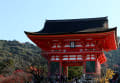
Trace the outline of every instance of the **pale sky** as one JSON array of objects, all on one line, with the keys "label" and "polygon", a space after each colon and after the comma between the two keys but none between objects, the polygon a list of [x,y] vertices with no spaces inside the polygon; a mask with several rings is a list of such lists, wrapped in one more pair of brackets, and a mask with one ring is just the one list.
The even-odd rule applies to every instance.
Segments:
[{"label": "pale sky", "polygon": [[24,31],[36,32],[42,29],[45,21],[46,19],[50,20],[59,19],[75,19],[84,18],[103,17],[108,16],[109,24],[109,26],[110,28],[118,26],[118,30],[117,32],[119,37],[120,35],[120,13],[120,0],[0,0],[0,40],[19,40],[17,41],[23,42],[30,41],[24,33]]}]

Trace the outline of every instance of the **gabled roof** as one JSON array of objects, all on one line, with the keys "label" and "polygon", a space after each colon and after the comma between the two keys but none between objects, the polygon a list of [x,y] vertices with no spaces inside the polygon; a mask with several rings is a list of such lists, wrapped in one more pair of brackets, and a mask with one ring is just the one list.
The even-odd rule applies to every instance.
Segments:
[{"label": "gabled roof", "polygon": [[[85,30],[86,31],[105,29],[109,27],[105,27],[105,23],[109,24],[108,23],[108,21],[107,17],[101,17],[99,18],[93,18],[79,19],[69,19],[65,20],[67,19],[61,20],[46,20],[43,30],[36,32],[33,33],[38,34],[51,34],[66,33],[71,33],[74,32],[72,33],[77,32],[84,31]],[[28,31],[27,33],[29,33]]]}]

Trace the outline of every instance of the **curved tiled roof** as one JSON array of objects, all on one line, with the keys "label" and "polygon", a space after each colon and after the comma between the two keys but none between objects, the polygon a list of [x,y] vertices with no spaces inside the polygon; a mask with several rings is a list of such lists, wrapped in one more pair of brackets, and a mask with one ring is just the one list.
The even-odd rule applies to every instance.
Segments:
[{"label": "curved tiled roof", "polygon": [[[93,18],[79,19],[69,19],[65,20],[67,19],[61,20],[46,20],[43,30],[36,32],[34,33],[37,34],[51,34],[66,33],[71,33],[83,31],[87,31],[91,30],[89,31],[94,30],[98,30],[107,28],[109,28],[104,26],[105,23],[108,24],[108,20],[107,17],[101,17],[99,18]],[[29,33],[28,31],[27,33]]]}]

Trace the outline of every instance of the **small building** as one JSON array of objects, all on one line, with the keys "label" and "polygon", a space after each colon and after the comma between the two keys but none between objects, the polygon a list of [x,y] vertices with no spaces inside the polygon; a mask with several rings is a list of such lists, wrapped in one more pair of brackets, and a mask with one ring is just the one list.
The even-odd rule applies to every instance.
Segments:
[{"label": "small building", "polygon": [[[108,21],[107,17],[101,17],[99,18],[95,18],[77,19],[73,19],[55,20],[46,20],[44,27],[41,31],[35,32],[25,32],[29,39],[33,41],[36,45],[42,49],[41,55],[48,60],[48,71],[49,71],[48,75],[55,74],[55,72],[59,72],[60,76],[63,72],[67,77],[68,73],[68,67],[71,66],[83,66],[83,73],[88,74],[93,74],[100,75],[101,71],[101,64],[105,63],[107,61],[104,51],[109,51],[118,49],[117,48],[117,40],[116,27],[114,28],[108,28]],[[50,70],[52,69],[51,67],[53,63],[56,63],[57,65],[54,70],[55,71]]]}]

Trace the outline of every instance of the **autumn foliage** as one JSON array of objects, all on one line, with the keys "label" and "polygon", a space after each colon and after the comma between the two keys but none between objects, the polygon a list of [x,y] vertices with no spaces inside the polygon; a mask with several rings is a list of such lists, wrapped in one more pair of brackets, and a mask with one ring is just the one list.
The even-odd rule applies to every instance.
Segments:
[{"label": "autumn foliage", "polygon": [[27,82],[32,80],[32,74],[25,72],[21,70],[17,70],[15,71],[14,71],[12,75],[4,77],[5,76],[0,75],[0,83],[22,83]]}]

